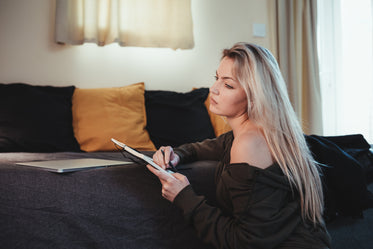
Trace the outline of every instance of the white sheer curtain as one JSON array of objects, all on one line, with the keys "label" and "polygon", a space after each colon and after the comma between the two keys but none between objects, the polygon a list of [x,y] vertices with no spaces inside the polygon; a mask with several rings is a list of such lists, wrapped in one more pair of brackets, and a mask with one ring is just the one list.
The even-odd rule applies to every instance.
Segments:
[{"label": "white sheer curtain", "polygon": [[373,24],[373,0],[330,0],[326,1],[322,0],[318,0],[318,44],[321,86],[323,110],[324,131],[324,135],[342,135],[359,133],[364,135],[368,142],[373,144]]},{"label": "white sheer curtain", "polygon": [[76,44],[82,44],[86,42],[92,42],[102,46],[113,42],[117,42],[122,46],[155,47],[163,47],[187,49],[194,47],[192,16],[191,13],[191,0],[56,0],[56,21],[55,38],[57,43]]}]

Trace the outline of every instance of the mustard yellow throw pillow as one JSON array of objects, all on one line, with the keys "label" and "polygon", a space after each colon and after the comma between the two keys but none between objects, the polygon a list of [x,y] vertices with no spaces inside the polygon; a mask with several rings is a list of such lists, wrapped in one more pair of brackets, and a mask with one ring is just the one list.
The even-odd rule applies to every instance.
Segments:
[{"label": "mustard yellow throw pillow", "polygon": [[98,151],[114,151],[115,147],[110,139],[114,138],[138,150],[155,150],[155,146],[150,139],[148,132],[145,130],[146,124],[145,102],[144,95],[145,88],[143,82],[122,87],[84,89],[77,88],[74,93],[72,101],[73,124],[74,134],[80,146],[81,150],[89,152]]}]

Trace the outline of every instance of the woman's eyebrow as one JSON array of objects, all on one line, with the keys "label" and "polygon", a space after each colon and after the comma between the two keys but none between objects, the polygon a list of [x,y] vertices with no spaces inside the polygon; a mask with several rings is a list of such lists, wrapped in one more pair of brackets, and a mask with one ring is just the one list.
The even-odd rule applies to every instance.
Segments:
[{"label": "woman's eyebrow", "polygon": [[[220,78],[227,80],[228,79],[229,79],[233,81],[236,79],[233,78],[228,76],[224,76]],[[216,76],[219,76],[217,70],[216,72]]]}]

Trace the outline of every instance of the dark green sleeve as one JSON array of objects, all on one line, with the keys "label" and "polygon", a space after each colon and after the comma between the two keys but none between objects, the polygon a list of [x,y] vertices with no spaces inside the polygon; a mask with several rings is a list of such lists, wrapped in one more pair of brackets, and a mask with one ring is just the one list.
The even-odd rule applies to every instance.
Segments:
[{"label": "dark green sleeve", "polygon": [[[264,185],[256,180],[258,174],[258,170],[249,170],[247,164],[231,166],[232,170],[225,171],[220,180],[224,182],[218,190],[225,193],[225,197],[229,199],[226,206],[231,208],[230,212],[224,211],[220,208],[209,205],[204,197],[196,195],[190,185],[183,189],[174,200],[174,204],[182,210],[185,218],[195,228],[198,236],[206,242],[213,245],[217,248],[232,248],[236,249],[245,248],[274,248],[286,240],[301,222],[299,211],[299,205],[297,201],[289,201],[288,192],[281,189]],[[300,242],[300,247],[304,242]],[[256,193],[259,189],[259,195]]]},{"label": "dark green sleeve", "polygon": [[207,139],[201,142],[191,143],[182,145],[174,149],[175,153],[179,155],[180,159],[180,163],[186,163],[201,160],[211,160],[220,161],[228,144],[232,143],[233,137],[233,132],[228,132],[216,138],[211,139]]},{"label": "dark green sleeve", "polygon": [[[252,248],[247,246],[251,236],[246,228],[248,224],[238,215],[230,215],[224,214],[220,208],[209,205],[206,200],[205,197],[196,195],[191,186],[189,185],[181,191],[175,199],[174,204],[181,209],[187,222],[193,225],[196,230],[199,237],[207,243],[211,244],[217,248],[233,248],[237,249],[242,248]],[[250,186],[245,186],[247,187],[244,195],[240,194],[232,197],[233,201],[245,205],[248,203],[248,198],[250,194],[249,190]]]}]

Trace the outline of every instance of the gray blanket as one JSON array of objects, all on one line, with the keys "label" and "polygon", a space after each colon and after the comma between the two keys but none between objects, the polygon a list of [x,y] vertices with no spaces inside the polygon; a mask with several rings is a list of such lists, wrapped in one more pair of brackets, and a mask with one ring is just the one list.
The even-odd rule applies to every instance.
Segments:
[{"label": "gray blanket", "polygon": [[[24,161],[90,157],[109,159],[123,159],[121,153],[0,153],[0,249],[25,248],[29,249],[36,248],[91,248],[152,248],[156,249],[167,248],[208,248],[196,236],[192,228],[186,225],[179,210],[160,196],[161,186],[157,178],[150,173],[143,165],[134,164],[60,174],[34,168],[16,165],[15,163]],[[192,183],[201,194],[211,195],[213,188],[213,178],[214,162],[201,162],[197,168],[192,165],[184,165],[180,171],[189,177]]]},{"label": "gray blanket", "polygon": [[[45,249],[81,249],[107,248],[166,249],[188,249],[211,248],[196,237],[194,230],[184,222],[181,212],[170,203],[161,197],[161,186],[157,178],[148,171],[144,165],[134,164],[60,174],[14,164],[23,161],[79,158],[90,157],[108,159],[123,159],[123,155],[118,152],[96,153],[64,153],[0,153],[0,249]],[[333,248],[373,249],[373,209],[364,210],[364,218],[339,217],[327,226],[332,238]],[[180,165],[180,172],[186,175],[197,193],[205,195],[211,203],[215,203],[214,173],[216,162],[210,161],[203,161],[190,164]],[[373,192],[373,183],[368,187]]]}]

